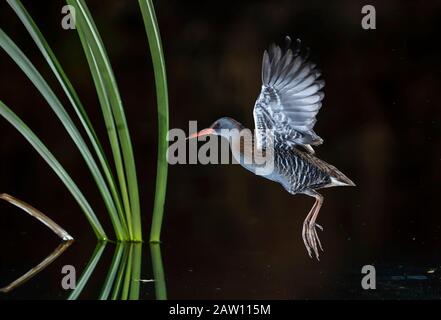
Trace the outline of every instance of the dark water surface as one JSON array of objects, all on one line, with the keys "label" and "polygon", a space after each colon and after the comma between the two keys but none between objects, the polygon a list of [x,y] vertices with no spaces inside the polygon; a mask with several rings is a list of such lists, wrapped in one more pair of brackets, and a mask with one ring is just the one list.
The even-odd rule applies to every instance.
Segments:
[{"label": "dark water surface", "polygon": [[[255,233],[248,234],[243,233],[245,241],[238,241],[232,245],[219,239],[213,240],[206,234],[196,241],[187,238],[166,240],[162,245],[137,244],[124,246],[127,251],[130,246],[138,246],[142,257],[140,275],[130,280],[139,286],[139,299],[250,299],[387,299],[391,298],[408,299],[414,298],[431,299],[441,297],[441,260],[439,256],[421,251],[411,253],[397,250],[392,254],[382,251],[363,253],[351,251],[351,240],[347,239],[340,244],[342,248],[338,250],[330,243],[327,236],[322,235],[326,249],[320,262],[309,258],[301,244],[300,233],[293,233],[292,244],[269,239],[265,242]],[[8,293],[0,293],[0,299],[66,299],[72,294],[72,290],[64,290],[61,285],[62,277],[61,270],[64,265],[75,266],[78,281],[97,249],[103,250],[94,270],[78,298],[83,299],[97,299],[102,293],[117,247],[114,243],[100,244],[93,241],[80,240],[75,242],[54,262],[27,282]],[[1,206],[1,216],[14,215],[10,220],[20,221],[24,230],[17,236],[6,232],[6,238],[2,240],[2,251],[0,267],[0,287],[5,286],[37,264],[59,244],[59,240],[37,222],[13,208]],[[366,263],[376,266],[376,290],[363,290],[361,284],[361,269]],[[121,258],[121,264],[129,265],[128,259]],[[151,250],[156,250],[153,256]],[[150,281],[156,277],[156,282]]]}]

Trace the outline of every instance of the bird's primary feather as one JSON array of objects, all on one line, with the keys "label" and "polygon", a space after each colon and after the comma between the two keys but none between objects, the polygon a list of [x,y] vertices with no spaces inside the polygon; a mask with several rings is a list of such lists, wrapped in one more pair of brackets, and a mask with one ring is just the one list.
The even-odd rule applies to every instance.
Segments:
[{"label": "bird's primary feather", "polygon": [[257,143],[259,148],[265,148],[267,134],[270,130],[275,136],[279,136],[292,146],[299,145],[307,146],[320,144],[324,141],[313,131],[316,120],[316,116],[322,104],[324,81],[319,79],[320,73],[314,64],[308,61],[307,55],[303,54],[300,48],[300,40],[297,40],[294,50],[287,49],[284,53],[279,46],[273,45],[269,50],[264,52],[262,67],[262,90],[255,104],[254,115]]}]

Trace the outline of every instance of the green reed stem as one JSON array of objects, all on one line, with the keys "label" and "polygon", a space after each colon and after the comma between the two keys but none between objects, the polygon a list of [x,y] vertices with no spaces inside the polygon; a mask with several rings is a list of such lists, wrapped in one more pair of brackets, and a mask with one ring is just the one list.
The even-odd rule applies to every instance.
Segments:
[{"label": "green reed stem", "polygon": [[[100,97],[100,104],[104,105],[103,112],[107,112],[110,105],[112,119],[109,118],[106,124],[112,136],[116,129],[120,150],[118,148],[114,136],[110,138],[112,148],[116,162],[118,176],[121,189],[121,193],[125,207],[126,217],[130,235],[130,239],[134,241],[142,241],[142,231],[141,224],[139,194],[134,156],[131,140],[124,110],[115,77],[103,43],[95,24],[86,4],[83,0],[67,0],[68,4],[73,5],[76,9],[76,24],[85,52],[89,49],[94,61],[96,68],[91,66],[92,62],[88,60],[91,67],[93,77],[98,90],[101,90],[104,96]],[[97,87],[97,82],[101,82],[101,88]],[[123,162],[118,158],[122,154]]]},{"label": "green reed stem", "polygon": [[150,242],[159,242],[164,212],[164,208],[166,193],[168,168],[167,157],[167,149],[168,147],[167,136],[169,125],[169,107],[167,81],[165,63],[161,40],[157,21],[153,4],[151,0],[139,0],[139,4],[142,14],[146,31],[153,63],[155,78],[157,100],[158,122],[158,148],[157,171],[155,196],[153,214],[150,236]]},{"label": "green reed stem", "polygon": [[106,178],[111,194],[112,199],[116,207],[123,230],[124,235],[121,240],[125,240],[129,238],[128,232],[120,197],[110,166],[98,137],[85,109],[82,104],[76,92],[48,43],[38,27],[28,12],[19,0],[6,0],[15,12],[31,36],[47,62],[67,96],[91,143]]},{"label": "green reed stem", "polygon": [[124,233],[121,223],[118,217],[117,211],[112,199],[111,194],[105,181],[89,148],[72,119],[63,106],[58,98],[37,69],[12,40],[0,29],[0,45],[23,71],[45,99],[58,118],[61,123],[64,127],[81,154],[87,165],[95,181],[110,215],[118,239],[123,239]]}]

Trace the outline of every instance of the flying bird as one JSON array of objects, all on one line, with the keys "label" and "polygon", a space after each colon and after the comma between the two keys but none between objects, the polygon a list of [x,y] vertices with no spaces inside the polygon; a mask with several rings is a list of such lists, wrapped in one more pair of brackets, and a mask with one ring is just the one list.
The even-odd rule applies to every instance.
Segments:
[{"label": "flying bird", "polygon": [[302,232],[302,238],[310,258],[314,255],[319,260],[319,249],[324,251],[317,233],[317,228],[324,230],[316,222],[319,211],[322,206],[324,198],[317,190],[337,186],[355,186],[355,184],[335,167],[318,158],[315,154],[313,147],[323,143],[323,139],[316,134],[313,129],[316,122],[316,116],[322,105],[324,81],[320,78],[322,73],[317,69],[315,64],[308,60],[309,51],[301,49],[301,42],[298,38],[292,47],[291,38],[287,37],[285,50],[274,44],[264,52],[262,67],[262,88],[255,104],[253,113],[255,125],[254,133],[252,139],[253,148],[246,148],[243,142],[234,143],[236,136],[246,129],[242,124],[231,118],[227,117],[220,118],[208,128],[188,136],[192,138],[208,135],[217,135],[229,139],[233,155],[240,155],[235,157],[241,165],[253,173],[258,174],[258,165],[253,163],[247,163],[243,160],[253,156],[255,150],[273,155],[274,167],[271,173],[262,176],[268,179],[279,183],[291,194],[304,194],[315,198],[315,202],[304,220]]}]

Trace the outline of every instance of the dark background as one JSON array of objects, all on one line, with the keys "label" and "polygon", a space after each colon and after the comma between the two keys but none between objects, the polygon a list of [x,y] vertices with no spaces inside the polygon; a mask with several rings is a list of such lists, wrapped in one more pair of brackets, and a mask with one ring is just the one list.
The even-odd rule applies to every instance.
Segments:
[{"label": "dark background", "polygon": [[[317,150],[318,156],[339,168],[358,185],[354,188],[336,188],[324,190],[325,201],[318,220],[325,230],[320,236],[325,249],[320,262],[308,258],[301,237],[302,223],[314,200],[301,195],[292,197],[281,186],[253,175],[237,165],[176,165],[170,167],[162,248],[169,298],[283,298],[440,297],[441,285],[438,268],[441,264],[441,217],[438,209],[441,172],[441,133],[439,96],[441,85],[439,26],[441,13],[441,2],[383,1],[205,1],[156,1],[156,10],[165,51],[170,93],[170,127],[188,130],[188,120],[198,120],[200,128],[223,116],[231,116],[249,127],[253,126],[252,109],[260,88],[260,67],[263,50],[272,42],[282,42],[285,35],[301,38],[311,49],[311,59],[317,63],[326,81],[324,105],[318,116],[316,132],[326,140]],[[143,231],[147,236],[151,217],[156,165],[157,118],[153,75],[146,37],[137,1],[87,1],[105,43],[120,89],[132,135],[138,169],[143,213]],[[75,201],[47,165],[19,134],[4,120],[0,118],[0,192],[6,192],[28,202],[47,214],[74,236],[76,243],[52,265],[24,286],[1,298],[63,298],[66,294],[59,286],[61,266],[68,263],[83,268],[95,243],[93,233]],[[80,155],[45,101],[3,50],[0,54],[0,99],[20,115],[51,149],[94,205],[107,231],[111,234],[111,227],[94,183]],[[62,1],[23,1],[49,42],[78,92],[102,139],[106,138],[96,93],[76,31],[65,31],[60,27]],[[58,240],[41,225],[2,202],[0,208],[0,288],[27,270],[58,245]],[[25,52],[56,90],[70,112],[71,107],[29,35],[6,3],[0,3],[0,26]],[[368,294],[360,289],[361,267],[366,264],[376,265],[379,283],[377,292]],[[361,8],[367,4],[376,6],[377,30],[363,30]],[[105,274],[106,264],[113,253],[110,245],[107,255],[85,296],[92,299]],[[397,275],[424,275],[422,279],[403,283],[393,282]],[[145,278],[152,277],[146,247]],[[146,284],[143,298],[152,298],[152,287]]]}]

